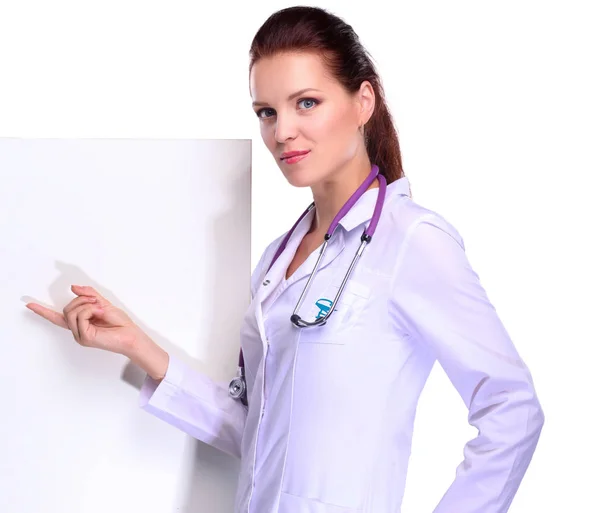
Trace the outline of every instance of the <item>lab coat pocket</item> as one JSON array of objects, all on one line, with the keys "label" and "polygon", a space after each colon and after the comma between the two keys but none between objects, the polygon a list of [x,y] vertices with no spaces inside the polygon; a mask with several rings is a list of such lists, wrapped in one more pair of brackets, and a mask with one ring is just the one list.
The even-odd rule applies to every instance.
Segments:
[{"label": "lab coat pocket", "polygon": [[283,491],[281,494],[280,503],[278,511],[280,513],[296,513],[300,512],[321,513],[360,513],[360,509],[345,507],[327,503],[314,498],[294,495]]},{"label": "lab coat pocket", "polygon": [[[359,319],[371,295],[372,288],[354,279],[349,279],[346,284],[335,308],[325,325],[308,328],[301,338],[302,342],[311,343],[344,344],[348,343],[350,339],[348,335]],[[311,320],[324,316],[332,307],[334,299],[340,288],[342,279],[338,281],[333,281],[316,301],[311,312]]]}]

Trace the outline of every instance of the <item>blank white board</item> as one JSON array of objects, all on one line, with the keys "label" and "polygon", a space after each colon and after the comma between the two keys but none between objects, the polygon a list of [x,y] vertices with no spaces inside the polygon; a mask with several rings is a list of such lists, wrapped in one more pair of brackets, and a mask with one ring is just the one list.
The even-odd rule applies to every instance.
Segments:
[{"label": "blank white board", "polygon": [[33,300],[60,311],[74,296],[70,284],[90,285],[130,315],[157,343],[215,379],[226,380],[236,373],[240,321],[249,302],[250,258],[251,141],[243,140],[0,139],[0,452],[0,511],[14,513],[155,513],[203,511],[221,513],[232,511],[238,468],[237,460],[189,437],[138,408],[138,391],[145,374],[121,355],[78,346],[70,331],[59,328],[24,307]]}]

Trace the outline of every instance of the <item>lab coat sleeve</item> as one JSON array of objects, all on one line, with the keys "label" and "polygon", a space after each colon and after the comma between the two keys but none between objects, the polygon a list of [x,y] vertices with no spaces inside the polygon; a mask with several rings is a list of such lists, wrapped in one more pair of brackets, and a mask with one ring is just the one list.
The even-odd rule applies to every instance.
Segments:
[{"label": "lab coat sleeve", "polygon": [[545,420],[529,370],[521,358],[467,258],[461,236],[453,226],[438,214],[427,214],[412,223],[399,255],[392,282],[393,314],[397,323],[437,359],[468,408],[468,423],[478,429],[478,435],[464,446],[464,459],[457,468],[455,478],[433,513],[503,513],[508,510],[533,456]]},{"label": "lab coat sleeve", "polygon": [[158,383],[149,376],[145,378],[139,397],[139,404],[141,408],[193,437],[235,457],[240,458],[241,440],[245,423],[247,410],[242,403],[231,398],[228,393],[228,384],[216,382],[192,368],[170,353],[168,367],[165,377]]},{"label": "lab coat sleeve", "polygon": [[[217,382],[192,368],[170,353],[166,375],[159,383],[146,374],[139,397],[139,407],[195,438],[237,458],[241,458],[241,441],[247,417],[247,408],[241,402],[230,397],[228,389],[229,382]],[[267,251],[261,257],[251,276],[251,296],[254,296]]]}]

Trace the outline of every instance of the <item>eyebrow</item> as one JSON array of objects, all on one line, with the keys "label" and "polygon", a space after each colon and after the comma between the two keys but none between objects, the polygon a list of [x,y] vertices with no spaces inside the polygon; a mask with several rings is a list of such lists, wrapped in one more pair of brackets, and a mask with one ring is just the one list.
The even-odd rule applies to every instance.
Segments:
[{"label": "eyebrow", "polygon": [[[323,92],[319,90],[314,88],[305,88],[294,93],[289,96],[288,96],[287,100],[290,101],[296,97],[308,91],[314,91]],[[258,102],[256,101],[252,103],[252,107],[259,106],[267,106],[268,104],[264,102]]]}]

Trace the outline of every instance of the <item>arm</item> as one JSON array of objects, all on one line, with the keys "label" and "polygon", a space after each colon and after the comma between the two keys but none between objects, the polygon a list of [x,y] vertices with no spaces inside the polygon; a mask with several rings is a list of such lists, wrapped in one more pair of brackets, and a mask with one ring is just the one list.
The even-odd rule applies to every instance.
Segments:
[{"label": "arm", "polygon": [[145,380],[140,393],[139,404],[141,408],[193,437],[235,457],[240,457],[242,436],[246,419],[247,410],[242,403],[231,398],[228,393],[228,388],[225,383],[218,383],[186,365],[172,355],[167,355],[168,365],[162,379],[158,380],[148,375]]},{"label": "arm", "polygon": [[507,511],[530,463],[539,438],[544,419],[529,370],[519,355],[466,256],[462,239],[456,230],[438,214],[418,218],[410,228],[396,267],[392,288],[391,314],[393,319],[436,357],[468,408],[468,422],[479,430],[478,436],[467,443],[464,449],[464,459],[457,469],[455,479],[435,509],[435,513],[503,513]]},{"label": "arm", "polygon": [[[247,408],[239,401],[229,397],[228,383],[218,383],[186,365],[173,355],[169,355],[150,339],[145,336],[128,357],[148,373],[142,387],[139,404],[144,410],[180,429],[189,435],[237,458],[241,456],[241,441],[247,417]],[[268,251],[265,251],[251,276],[251,295],[254,296]]]}]

